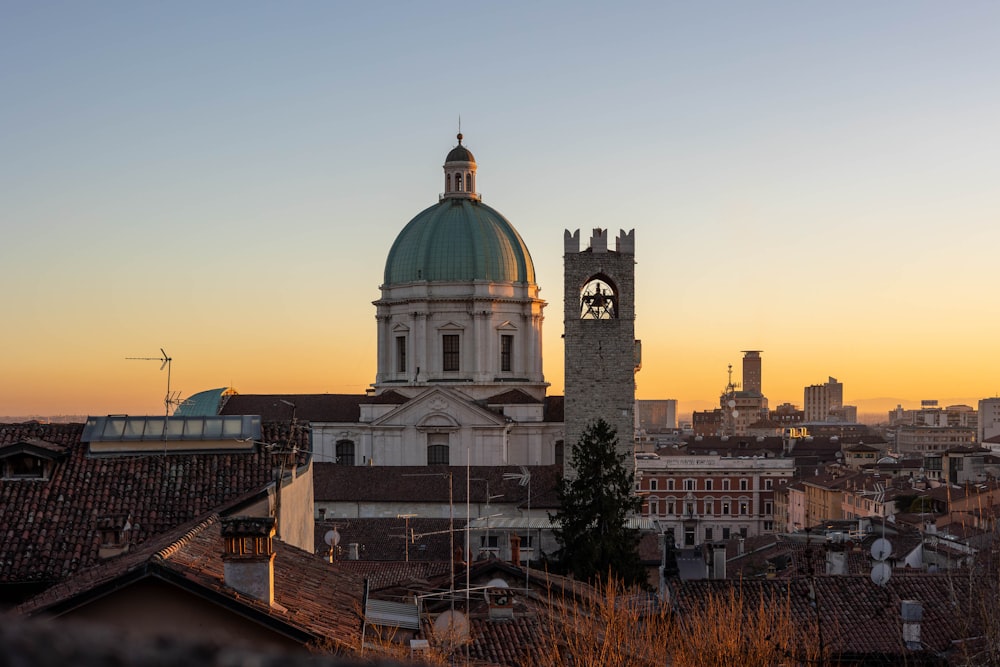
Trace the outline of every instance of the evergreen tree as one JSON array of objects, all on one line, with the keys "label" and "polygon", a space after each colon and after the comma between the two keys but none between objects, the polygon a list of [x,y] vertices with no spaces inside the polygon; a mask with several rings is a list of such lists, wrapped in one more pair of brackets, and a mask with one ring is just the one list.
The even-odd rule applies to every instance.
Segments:
[{"label": "evergreen tree", "polygon": [[554,532],[560,548],[555,555],[557,568],[582,580],[591,581],[611,575],[628,584],[645,584],[646,576],[638,555],[639,532],[627,526],[626,521],[632,515],[639,513],[642,499],[632,494],[634,475],[625,465],[626,455],[617,451],[618,440],[615,430],[602,418],[586,429],[572,449],[571,464],[576,476],[572,479],[563,479],[559,487],[560,511],[550,517],[560,524]]}]

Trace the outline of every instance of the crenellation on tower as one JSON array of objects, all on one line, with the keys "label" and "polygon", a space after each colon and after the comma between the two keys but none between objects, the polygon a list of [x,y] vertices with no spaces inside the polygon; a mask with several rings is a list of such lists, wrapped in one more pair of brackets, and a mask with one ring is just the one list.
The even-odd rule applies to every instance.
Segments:
[{"label": "crenellation on tower", "polygon": [[594,228],[590,243],[590,248],[592,253],[604,253],[608,252],[608,229]]},{"label": "crenellation on tower", "polygon": [[620,234],[616,239],[616,248],[618,252],[625,254],[630,254],[634,255],[635,251],[635,243],[634,230],[630,230],[626,234],[625,230],[620,230]]},{"label": "crenellation on tower", "polygon": [[569,230],[565,230],[564,235],[564,254],[580,252],[580,230],[571,233]]}]

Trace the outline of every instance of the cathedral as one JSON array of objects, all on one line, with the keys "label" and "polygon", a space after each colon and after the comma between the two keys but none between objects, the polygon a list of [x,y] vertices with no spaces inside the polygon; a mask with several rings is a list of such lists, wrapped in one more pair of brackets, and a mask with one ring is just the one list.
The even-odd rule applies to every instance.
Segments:
[{"label": "cathedral", "polygon": [[540,298],[532,258],[520,234],[501,213],[484,203],[477,189],[477,162],[459,134],[443,165],[444,187],[436,203],[420,212],[403,226],[388,252],[379,297],[374,303],[377,335],[377,373],[366,394],[221,396],[220,414],[257,414],[268,420],[308,420],[315,460],[351,466],[567,466],[563,442],[574,442],[589,424],[601,417],[618,430],[620,450],[630,454],[633,442],[634,373],[639,367],[638,342],[634,340],[634,232],[621,232],[611,247],[607,229],[595,229],[587,247],[581,250],[580,232],[565,232],[564,321],[566,396],[548,396],[542,360],[542,327],[546,302]]},{"label": "cathedral", "polygon": [[419,213],[402,228],[387,254],[380,298],[375,302],[377,335],[377,374],[368,395],[356,397],[357,417],[349,422],[311,420],[314,452],[319,459],[364,465],[548,465],[562,462],[563,418],[561,397],[548,397],[542,367],[542,326],[545,303],[540,297],[530,252],[516,229],[501,213],[485,204],[477,190],[477,162],[458,134],[458,142],[444,161],[444,189],[437,202]]}]

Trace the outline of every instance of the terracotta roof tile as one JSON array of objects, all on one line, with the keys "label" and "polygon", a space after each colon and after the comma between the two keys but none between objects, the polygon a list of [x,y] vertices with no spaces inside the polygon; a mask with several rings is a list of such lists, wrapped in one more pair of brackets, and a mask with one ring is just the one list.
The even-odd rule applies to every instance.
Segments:
[{"label": "terracotta roof tile", "polygon": [[410,587],[417,583],[421,583],[426,586],[429,581],[449,574],[451,569],[451,562],[447,560],[441,561],[365,561],[361,560],[353,561],[340,561],[339,566],[341,570],[369,580],[372,591],[402,586]]},{"label": "terracotta roof tile", "polygon": [[751,606],[757,603],[762,595],[788,601],[794,619],[800,623],[811,623],[819,616],[824,632],[824,641],[839,655],[877,655],[884,659],[909,653],[903,646],[900,613],[902,600],[914,600],[923,603],[923,620],[921,626],[921,641],[926,649],[939,654],[951,648],[953,641],[977,636],[981,630],[972,626],[963,602],[954,595],[954,578],[947,574],[908,573],[895,571],[885,587],[877,586],[865,575],[799,577],[791,580],[704,580],[681,582],[675,587],[675,600],[682,609],[694,605],[710,593],[720,594],[739,586],[743,599]]},{"label": "terracotta roof tile", "polygon": [[[340,519],[317,521],[315,527],[317,551],[324,554],[329,553],[323,537],[335,527],[340,536],[338,559],[347,560],[349,556],[348,544],[355,543],[359,545],[359,560],[368,561],[431,561],[449,561],[452,551],[448,527],[453,526],[456,532],[454,545],[459,546],[464,545],[464,518],[454,520],[416,517],[408,518],[374,518]],[[405,539],[407,527],[411,530],[411,540]]]},{"label": "terracotta roof tile", "polygon": [[175,573],[202,590],[237,601],[248,610],[294,627],[318,640],[327,639],[337,643],[354,644],[360,619],[357,613],[363,594],[363,578],[275,539],[274,577],[275,607],[238,593],[224,584],[223,547],[218,514],[206,518],[175,529],[153,539],[135,552],[82,571],[65,582],[57,585],[19,607],[19,612],[28,615],[73,607],[84,602],[100,586],[129,576],[141,576],[158,569]]},{"label": "terracotta roof tile", "polygon": [[497,394],[486,399],[485,404],[490,405],[515,404],[537,404],[542,402],[528,394],[522,390],[514,389],[501,393]]},{"label": "terracotta roof tile", "polygon": [[[349,466],[318,462],[314,464],[314,497],[317,502],[338,502],[349,501],[372,502],[449,502],[448,472],[453,475],[452,499],[457,502],[466,498],[466,468],[459,466]],[[503,494],[503,503],[527,503],[527,486],[520,486],[516,480],[504,480],[503,474],[520,472],[520,466],[477,466],[470,469],[472,502],[485,502],[487,485],[479,480],[488,478],[490,495]],[[561,465],[527,466],[531,474],[531,503],[533,509],[550,508],[554,492],[562,475]]]},{"label": "terracotta roof tile", "polygon": [[[99,561],[100,535],[97,524],[100,517],[131,517],[131,544],[135,546],[197,516],[253,495],[271,482],[279,457],[260,447],[253,452],[221,454],[211,453],[161,454],[89,457],[86,445],[80,442],[83,424],[21,424],[0,426],[0,446],[40,439],[65,450],[65,455],[56,461],[49,480],[0,480],[0,584],[34,583],[40,586],[51,584]],[[287,436],[287,425],[264,424],[264,434],[269,442],[282,442]],[[308,441],[303,439],[302,446],[308,449]]]},{"label": "terracotta roof tile", "polygon": [[283,422],[288,423],[294,415],[298,420],[307,421],[357,423],[360,418],[360,404],[371,402],[371,398],[365,395],[343,394],[238,394],[229,397],[220,411],[221,415],[260,415],[263,421]]}]

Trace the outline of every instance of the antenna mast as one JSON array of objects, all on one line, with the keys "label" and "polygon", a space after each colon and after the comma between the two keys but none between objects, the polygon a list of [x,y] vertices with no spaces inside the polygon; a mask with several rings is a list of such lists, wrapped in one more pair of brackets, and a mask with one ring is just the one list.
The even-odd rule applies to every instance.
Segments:
[{"label": "antenna mast", "polygon": [[[170,385],[171,381],[171,372],[172,358],[168,356],[164,349],[160,347],[162,357],[126,357],[126,360],[149,360],[162,362],[160,370],[167,369],[167,388],[164,400],[165,412],[165,416],[169,418],[171,405],[177,405],[181,403],[177,396],[171,393]],[[179,395],[179,392],[174,393]]]}]

